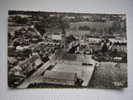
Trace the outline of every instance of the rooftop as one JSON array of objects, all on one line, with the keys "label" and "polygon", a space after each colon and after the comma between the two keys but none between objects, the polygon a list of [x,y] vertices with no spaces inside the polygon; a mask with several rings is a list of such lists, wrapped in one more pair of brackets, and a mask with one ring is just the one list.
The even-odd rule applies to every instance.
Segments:
[{"label": "rooftop", "polygon": [[62,80],[67,80],[74,81],[75,79],[76,73],[69,72],[65,72],[51,71],[46,71],[44,75],[44,78],[48,78]]}]

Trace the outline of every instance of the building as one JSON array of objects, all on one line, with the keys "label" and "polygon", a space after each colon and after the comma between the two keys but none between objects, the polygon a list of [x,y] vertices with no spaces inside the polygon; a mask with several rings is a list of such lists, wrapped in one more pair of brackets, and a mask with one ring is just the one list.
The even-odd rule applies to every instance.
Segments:
[{"label": "building", "polygon": [[88,40],[86,41],[90,43],[88,44],[95,43],[99,43],[101,40],[101,38],[97,37],[89,37],[85,40]]},{"label": "building", "polygon": [[53,34],[52,35],[52,40],[61,41],[62,39],[62,34],[60,33],[55,33]]},{"label": "building", "polygon": [[36,69],[37,69],[38,66],[42,64],[42,62],[38,55],[35,55],[31,57],[32,58],[26,59],[26,60],[19,63],[19,68],[20,66],[23,70],[23,73],[28,74],[32,71]]},{"label": "building", "polygon": [[65,72],[51,71],[46,71],[44,75],[44,79],[43,77],[44,81],[44,83],[58,85],[62,85],[75,86],[75,84],[77,80],[77,74],[75,73],[69,72]]}]

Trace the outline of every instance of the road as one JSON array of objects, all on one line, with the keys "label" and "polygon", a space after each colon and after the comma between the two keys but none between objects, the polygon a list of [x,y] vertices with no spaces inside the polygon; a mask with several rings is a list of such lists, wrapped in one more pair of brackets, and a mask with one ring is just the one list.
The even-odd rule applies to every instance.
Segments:
[{"label": "road", "polygon": [[87,73],[84,73],[83,80],[84,80],[82,84],[83,87],[89,86],[87,85],[89,84],[94,72],[95,68],[97,62],[94,60],[93,60],[91,55],[85,55],[84,60],[83,62],[87,63],[92,64],[91,66],[87,65],[89,66],[86,66],[86,70],[84,71]]},{"label": "road", "polygon": [[22,84],[21,84],[16,88],[26,88],[30,85],[28,84],[34,83],[34,81],[38,79],[43,72],[48,68],[51,63],[49,60],[48,62],[47,62],[44,64],[38,69],[36,69],[38,70],[34,72],[30,77],[26,78]]},{"label": "road", "polygon": [[51,66],[51,64],[56,62],[55,59],[55,55],[54,54],[50,56],[50,60],[44,64],[38,69],[30,76],[24,80],[25,81],[16,88],[27,88],[30,84],[35,82],[39,79],[41,75],[49,66],[50,64]]}]

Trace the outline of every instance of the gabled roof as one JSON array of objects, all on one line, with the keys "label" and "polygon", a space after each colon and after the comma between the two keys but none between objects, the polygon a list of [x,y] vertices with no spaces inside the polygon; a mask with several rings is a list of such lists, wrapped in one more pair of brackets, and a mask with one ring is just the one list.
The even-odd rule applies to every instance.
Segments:
[{"label": "gabled roof", "polygon": [[47,78],[61,80],[65,80],[74,81],[75,79],[76,73],[69,72],[65,72],[51,71],[46,71],[44,75],[44,78]]}]

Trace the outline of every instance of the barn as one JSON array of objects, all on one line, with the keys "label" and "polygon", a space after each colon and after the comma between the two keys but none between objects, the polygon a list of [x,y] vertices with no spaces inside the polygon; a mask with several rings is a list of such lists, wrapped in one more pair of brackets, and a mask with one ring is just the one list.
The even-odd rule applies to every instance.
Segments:
[{"label": "barn", "polygon": [[44,83],[58,85],[64,85],[71,86],[75,86],[75,84],[77,80],[77,74],[75,73],[69,72],[65,72],[51,71],[46,71],[43,78],[44,82]]}]

